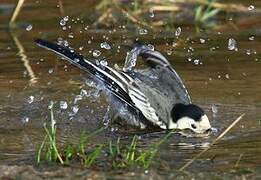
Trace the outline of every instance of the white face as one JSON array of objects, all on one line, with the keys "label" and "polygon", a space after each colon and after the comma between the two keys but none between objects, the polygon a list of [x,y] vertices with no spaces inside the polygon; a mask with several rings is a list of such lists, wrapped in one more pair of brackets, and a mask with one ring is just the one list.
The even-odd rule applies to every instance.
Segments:
[{"label": "white face", "polygon": [[207,130],[211,128],[211,126],[207,116],[205,115],[203,115],[199,121],[195,121],[194,119],[188,117],[184,117],[178,120],[176,126],[177,129],[190,129],[196,133],[203,133],[207,131]]}]

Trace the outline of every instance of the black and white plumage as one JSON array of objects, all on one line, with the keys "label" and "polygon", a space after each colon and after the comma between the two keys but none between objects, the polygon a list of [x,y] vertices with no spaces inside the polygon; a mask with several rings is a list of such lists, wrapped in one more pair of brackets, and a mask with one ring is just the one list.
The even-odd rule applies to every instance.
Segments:
[{"label": "black and white plumage", "polygon": [[[138,123],[134,123],[134,125],[144,128],[148,126],[154,126],[159,127],[162,129],[190,129],[198,133],[202,133],[211,128],[210,124],[202,109],[195,105],[191,104],[191,101],[187,91],[181,79],[164,56],[157,51],[152,50],[148,47],[137,43],[127,57],[125,63],[123,70],[117,70],[101,63],[94,63],[88,60],[76,52],[60,45],[43,40],[38,39],[34,41],[40,46],[52,51],[64,57],[68,61],[81,69],[90,73],[103,83],[111,95],[123,104],[126,104],[128,111],[135,116],[135,118]],[[136,60],[138,56],[141,56],[149,66],[149,69],[141,71],[137,71],[134,69]]]}]

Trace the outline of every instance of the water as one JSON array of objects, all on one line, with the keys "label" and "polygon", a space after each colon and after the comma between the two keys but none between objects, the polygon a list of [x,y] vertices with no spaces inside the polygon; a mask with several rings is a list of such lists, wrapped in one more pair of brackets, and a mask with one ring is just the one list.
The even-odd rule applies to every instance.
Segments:
[{"label": "water", "polygon": [[[81,53],[92,60],[94,51],[98,50],[99,58],[106,57],[106,64],[114,67],[114,63],[123,66],[127,50],[123,45],[138,37],[155,49],[161,51],[171,62],[184,81],[194,102],[204,108],[212,123],[220,132],[230,125],[240,114],[247,113],[241,122],[228,133],[221,142],[215,145],[204,155],[188,168],[189,174],[179,176],[190,177],[230,177],[234,175],[260,175],[261,154],[261,96],[260,51],[261,43],[259,39],[260,35],[260,23],[251,24],[252,20],[237,23],[236,31],[229,26],[220,26],[215,30],[208,33],[197,34],[193,25],[178,25],[183,31],[176,34],[176,28],[169,32],[152,32],[144,28],[140,28],[135,32],[121,28],[113,30],[104,28],[98,29],[92,28],[88,19],[82,24],[75,14],[83,12],[90,12],[95,3],[90,2],[90,9],[82,9],[82,4],[68,1],[66,5],[66,15],[59,15],[59,9],[54,1],[44,1],[25,8],[19,18],[22,26],[10,32],[6,27],[10,14],[1,14],[0,36],[0,138],[0,171],[5,169],[6,164],[20,166],[25,172],[34,173],[30,168],[34,163],[34,151],[44,138],[43,124],[49,119],[48,105],[52,100],[58,131],[58,140],[61,145],[78,140],[81,132],[91,132],[103,123],[108,107],[105,96],[95,89],[92,79],[89,75],[66,63],[55,55],[43,49],[38,48],[33,42],[34,38],[41,37],[55,42],[59,38],[63,44],[74,49],[82,49]],[[162,146],[158,155],[160,165],[155,165],[147,171],[133,170],[128,169],[122,170],[129,177],[156,177],[157,175],[165,177],[174,177],[178,175],[172,172],[179,168],[212,142],[216,135],[206,138],[187,138],[175,135]],[[94,143],[105,142],[119,136],[130,136],[130,132],[120,129],[115,132],[108,132],[100,134],[94,139]],[[163,137],[164,133],[143,134],[139,148],[145,148]],[[92,170],[82,170],[72,167],[68,167],[65,176]],[[99,172],[99,176],[112,177],[119,177],[119,171]],[[261,4],[243,1],[251,11],[255,11]],[[104,36],[109,37],[106,41],[110,46],[101,46],[105,41]],[[57,165],[52,171],[65,171]],[[49,13],[43,12],[44,8],[39,7],[49,8]],[[69,33],[73,33],[73,38],[68,38]],[[154,13],[153,20],[158,16]],[[138,65],[143,66],[138,59]],[[30,31],[26,28],[31,26]],[[178,41],[175,35],[179,36]],[[66,26],[66,30],[61,29]],[[72,23],[71,19],[75,19]]]}]

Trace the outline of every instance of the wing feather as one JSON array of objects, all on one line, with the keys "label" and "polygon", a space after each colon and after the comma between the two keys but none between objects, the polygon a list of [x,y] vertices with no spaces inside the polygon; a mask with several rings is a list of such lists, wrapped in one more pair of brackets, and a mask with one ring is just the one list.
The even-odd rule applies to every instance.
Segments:
[{"label": "wing feather", "polygon": [[100,65],[94,64],[86,59],[81,55],[69,49],[57,44],[49,42],[44,40],[39,39],[35,41],[39,46],[47,49],[52,51],[66,58],[66,60],[80,68],[90,73],[103,82],[112,94],[131,107],[137,111],[141,112],[144,117],[153,124],[159,126],[164,129],[166,129],[166,124],[160,120],[155,109],[151,105],[148,98],[141,91],[137,85],[134,79],[124,72],[116,70],[106,65]]}]

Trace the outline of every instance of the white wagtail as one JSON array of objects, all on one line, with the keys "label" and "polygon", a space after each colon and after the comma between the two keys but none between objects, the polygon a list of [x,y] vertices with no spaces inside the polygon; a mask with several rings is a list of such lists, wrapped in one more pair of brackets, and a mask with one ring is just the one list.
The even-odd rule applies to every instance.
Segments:
[{"label": "white wagtail", "polygon": [[[140,128],[153,127],[159,127],[162,129],[189,129],[197,133],[203,133],[211,130],[211,126],[207,116],[201,108],[191,103],[190,97],[182,81],[179,76],[164,56],[157,51],[153,50],[147,46],[136,43],[126,59],[123,70],[115,69],[102,63],[94,63],[88,60],[81,55],[74,51],[61,45],[46,41],[41,39],[34,40],[39,46],[55,52],[63,57],[72,64],[89,73],[95,76],[99,81],[103,83],[106,90],[111,96],[127,108],[129,114],[132,114],[135,119],[136,123],[132,123]],[[144,61],[149,65],[149,69],[142,71],[134,70],[136,58],[140,55]]]}]

